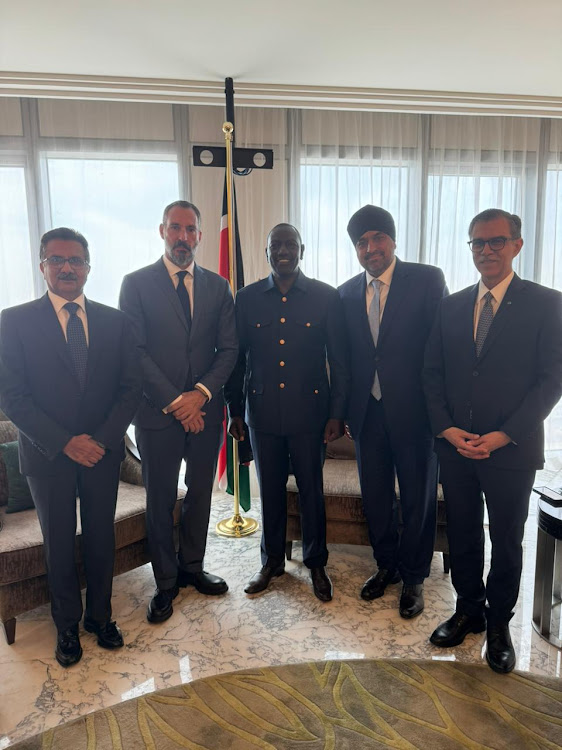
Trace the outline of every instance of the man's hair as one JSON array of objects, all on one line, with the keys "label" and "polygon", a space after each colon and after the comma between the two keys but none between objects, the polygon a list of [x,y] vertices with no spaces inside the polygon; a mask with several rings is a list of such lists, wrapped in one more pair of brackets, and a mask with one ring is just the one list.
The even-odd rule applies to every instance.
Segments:
[{"label": "man's hair", "polygon": [[199,210],[193,203],[183,200],[177,200],[168,205],[164,210],[163,215],[162,223],[165,225],[169,211],[174,208],[177,207],[184,209],[189,209],[193,210],[197,218],[198,224],[199,229],[201,225],[201,215]]},{"label": "man's hair", "polygon": [[86,238],[79,232],[73,229],[65,227],[58,227],[44,233],[40,241],[40,260],[43,261],[45,256],[45,250],[48,243],[53,240],[62,240],[78,242],[83,248],[86,262],[89,263],[90,261],[89,247]]},{"label": "man's hair", "polygon": [[273,227],[268,234],[267,239],[267,245],[269,245],[269,239],[272,233],[277,229],[282,227],[291,229],[295,232],[298,238],[299,244],[302,245],[302,239],[299,230],[293,225],[289,223],[285,222],[281,222]]},{"label": "man's hair", "polygon": [[487,222],[502,218],[507,220],[510,229],[511,239],[517,239],[521,237],[521,220],[519,216],[500,209],[491,208],[483,211],[473,218],[470,224],[468,232],[470,238],[472,234],[475,224],[483,222]]}]

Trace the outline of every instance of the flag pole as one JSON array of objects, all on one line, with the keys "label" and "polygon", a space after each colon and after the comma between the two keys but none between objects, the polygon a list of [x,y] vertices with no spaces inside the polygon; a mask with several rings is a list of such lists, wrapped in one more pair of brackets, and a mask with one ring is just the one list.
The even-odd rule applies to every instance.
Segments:
[{"label": "flag pole", "polygon": [[[218,522],[215,528],[219,534],[229,537],[240,537],[254,533],[258,527],[258,522],[254,519],[240,516],[240,509],[239,468],[238,445],[236,440],[232,439],[233,494],[234,500],[234,513],[232,517]],[[222,127],[225,138],[226,165],[227,214],[229,261],[229,281],[233,297],[236,295],[236,265],[234,241],[233,182],[232,156],[233,123],[225,122]],[[226,439],[230,437],[227,432]]]}]

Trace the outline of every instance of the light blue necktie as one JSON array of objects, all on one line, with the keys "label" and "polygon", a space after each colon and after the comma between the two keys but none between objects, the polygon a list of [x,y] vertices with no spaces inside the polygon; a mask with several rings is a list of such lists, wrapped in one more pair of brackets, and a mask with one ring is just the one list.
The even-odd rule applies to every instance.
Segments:
[{"label": "light blue necktie", "polygon": [[[382,283],[379,279],[373,279],[371,283],[373,287],[374,293],[373,298],[369,307],[368,316],[369,324],[374,344],[377,346],[380,327],[380,291]],[[376,371],[371,393],[376,400],[380,400],[382,396],[378,374]]]},{"label": "light blue necktie", "polygon": [[479,319],[476,333],[475,344],[477,357],[479,357],[487,336],[494,317],[492,304],[493,294],[489,291],[483,296],[484,304]]},{"label": "light blue necktie", "polygon": [[69,318],[66,331],[67,339],[67,343],[79,382],[81,392],[85,388],[87,368],[88,352],[87,342],[84,327],[82,321],[77,315],[79,305],[74,302],[68,302],[63,306],[69,313]]}]

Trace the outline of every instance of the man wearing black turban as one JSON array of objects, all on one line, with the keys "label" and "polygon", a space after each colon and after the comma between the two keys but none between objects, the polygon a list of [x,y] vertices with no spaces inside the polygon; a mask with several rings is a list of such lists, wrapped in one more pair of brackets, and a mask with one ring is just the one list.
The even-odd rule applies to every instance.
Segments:
[{"label": "man wearing black turban", "polygon": [[[424,610],[423,583],[429,572],[433,550],[436,516],[437,463],[421,383],[424,349],[440,300],[448,293],[442,271],[432,266],[402,261],[395,257],[396,233],[393,216],[382,208],[366,204],[350,218],[348,232],[364,271],[340,287],[351,351],[352,386],[347,413],[347,425],[356,444],[363,504],[378,572],[367,580],[361,592],[362,599],[371,600],[383,596],[386,586],[404,581],[399,607],[402,617],[412,618]],[[403,528],[399,537],[394,474],[398,479]]]}]

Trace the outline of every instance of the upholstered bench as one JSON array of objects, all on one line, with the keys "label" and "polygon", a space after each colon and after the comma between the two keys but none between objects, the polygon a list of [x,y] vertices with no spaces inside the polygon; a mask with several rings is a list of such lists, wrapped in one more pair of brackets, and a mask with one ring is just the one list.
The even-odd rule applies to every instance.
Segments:
[{"label": "upholstered bench", "polygon": [[[0,618],[9,645],[14,642],[17,616],[49,601],[49,596],[41,530],[35,509],[7,514],[5,507],[0,507]],[[142,565],[149,561],[146,539],[146,503],[139,462],[129,452],[122,465],[115,520],[115,534],[116,548],[114,576]],[[0,420],[0,443],[6,443],[17,439],[17,431],[12,423]],[[84,582],[81,561],[81,534],[80,519],[78,513],[76,545],[76,554],[83,586]],[[179,519],[181,502],[179,498],[175,510],[176,529]]]},{"label": "upholstered bench", "polygon": [[[323,472],[323,477],[327,525],[327,543],[370,545],[366,521],[363,511],[357,466],[353,441],[344,437],[328,446]],[[287,484],[287,508],[288,512],[286,553],[287,559],[291,559],[293,541],[302,540],[299,510],[299,497],[295,478],[291,475]],[[446,532],[446,517],[441,486],[438,486],[438,505],[435,550],[443,553],[444,572],[449,573],[449,550]],[[396,492],[399,499],[399,488],[396,484]]]}]

